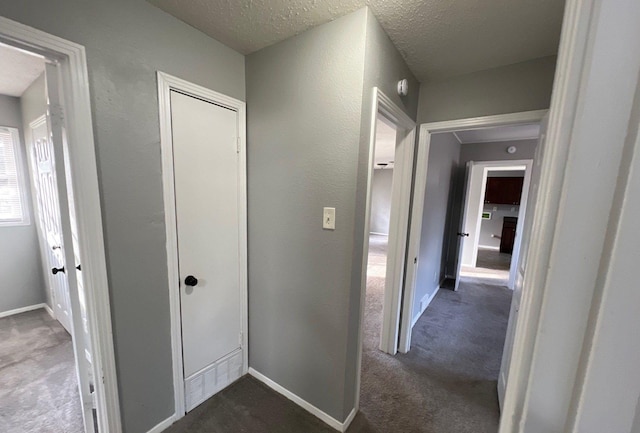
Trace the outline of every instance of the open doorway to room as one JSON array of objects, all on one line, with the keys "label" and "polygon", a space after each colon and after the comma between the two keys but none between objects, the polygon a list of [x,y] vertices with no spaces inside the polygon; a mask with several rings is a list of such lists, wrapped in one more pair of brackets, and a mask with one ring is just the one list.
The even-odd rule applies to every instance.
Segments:
[{"label": "open doorway to room", "polygon": [[394,162],[397,133],[396,126],[379,113],[376,120],[376,129],[374,159],[374,168],[371,189],[371,206],[369,238],[369,247],[366,274],[366,307],[364,315],[364,344],[368,350],[378,350],[381,346],[381,335],[384,299],[385,299],[385,282],[387,271],[388,248],[394,173]]},{"label": "open doorway to room", "polygon": [[0,408],[0,431],[29,431],[104,432],[121,430],[117,392],[103,241],[84,51],[80,46],[0,17],[0,116],[0,274]]},{"label": "open doorway to room", "polygon": [[[477,431],[497,431],[500,419],[498,389],[503,349],[513,313],[512,298],[516,297],[510,287],[510,271],[516,268],[521,242],[521,226],[531,208],[526,202],[540,130],[540,123],[545,113],[541,111],[422,125],[416,168],[405,290],[405,309],[411,312],[410,317],[403,317],[403,331],[400,337],[399,350],[407,353],[399,359],[405,376],[411,377],[411,400],[421,400],[423,407],[442,407],[436,412],[429,411],[421,421],[431,429],[416,427],[417,431],[462,431],[471,426]],[[503,227],[514,237],[503,248],[512,252],[492,257],[484,252],[499,253]],[[499,226],[482,225],[488,218],[487,212]],[[496,193],[494,179],[507,184]]]},{"label": "open doorway to room", "polygon": [[479,233],[479,241],[472,246],[476,252],[476,259],[475,266],[467,266],[463,264],[462,275],[490,278],[500,280],[508,280],[514,247],[516,231],[518,224],[518,216],[521,203],[525,170],[515,166],[512,171],[507,168],[503,170],[489,169],[486,175],[486,184],[483,196],[480,201],[483,205],[480,223],[476,229]]},{"label": "open doorway to room", "polygon": [[[4,66],[0,72],[0,204],[2,264],[0,307],[0,353],[4,361],[0,370],[0,405],[5,409],[2,417],[3,427],[8,431],[58,431],[85,432],[77,372],[85,378],[88,386],[94,387],[89,366],[91,356],[90,345],[84,347],[85,356],[81,361],[82,371],[77,368],[74,355],[72,302],[68,274],[77,270],[76,281],[81,284],[81,263],[76,259],[78,269],[65,265],[63,222],[54,147],[51,108],[48,103],[46,68],[50,67],[42,56],[0,44],[0,61]],[[87,322],[83,290],[78,290],[84,329]],[[54,71],[49,71],[49,86],[55,85],[50,79]],[[80,339],[89,342],[84,334]],[[93,424],[93,413],[88,420]]]}]

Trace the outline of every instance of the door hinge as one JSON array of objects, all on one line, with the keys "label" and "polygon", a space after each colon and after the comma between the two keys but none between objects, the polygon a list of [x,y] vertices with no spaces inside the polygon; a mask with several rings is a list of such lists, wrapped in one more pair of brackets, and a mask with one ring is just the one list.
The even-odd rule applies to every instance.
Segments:
[{"label": "door hinge", "polygon": [[241,151],[241,138],[239,137],[237,137],[237,153],[240,153]]},{"label": "door hinge", "polygon": [[52,120],[56,120],[60,122],[62,125],[64,122],[64,111],[63,107],[59,104],[50,104],[49,107],[49,113]]}]

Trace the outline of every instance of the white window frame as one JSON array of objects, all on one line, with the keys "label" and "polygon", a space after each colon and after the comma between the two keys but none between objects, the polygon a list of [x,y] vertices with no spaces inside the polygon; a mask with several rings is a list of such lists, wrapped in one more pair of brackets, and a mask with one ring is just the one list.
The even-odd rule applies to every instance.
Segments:
[{"label": "white window frame", "polygon": [[20,196],[22,211],[22,217],[19,219],[12,220],[0,218],[0,227],[22,226],[26,226],[31,224],[29,205],[29,200],[28,187],[21,146],[20,145],[20,138],[19,131],[17,128],[0,125],[0,129],[5,129],[9,131],[11,139],[15,161],[17,177],[17,183]]}]

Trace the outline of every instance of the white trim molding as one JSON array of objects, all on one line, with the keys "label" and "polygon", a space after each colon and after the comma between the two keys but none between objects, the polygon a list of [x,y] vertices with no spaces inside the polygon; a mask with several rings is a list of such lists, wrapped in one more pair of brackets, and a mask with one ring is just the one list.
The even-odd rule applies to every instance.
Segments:
[{"label": "white trim molding", "polygon": [[160,433],[167,429],[176,422],[176,418],[175,414],[174,414],[159,423],[148,431],[147,433]]},{"label": "white trim molding", "polygon": [[122,431],[113,339],[101,208],[97,169],[86,54],[82,46],[0,16],[0,42],[40,54],[59,65],[64,105],[65,117],[72,120],[67,124],[67,138],[70,168],[76,208],[76,218],[80,252],[83,259],[82,263],[89,331],[94,362],[91,367],[95,378],[95,394],[97,405],[97,421],[99,431],[118,433]]},{"label": "white trim molding", "polygon": [[22,313],[33,311],[39,309],[46,309],[48,313],[51,309],[44,303],[36,304],[5,311],[0,313],[0,318],[3,318]]},{"label": "white trim molding", "polygon": [[170,93],[173,90],[228,108],[236,112],[238,117],[239,175],[239,226],[240,282],[242,313],[241,321],[242,343],[242,375],[248,373],[248,305],[247,282],[247,224],[246,149],[246,103],[239,100],[159,71],[157,71],[160,124],[163,192],[165,216],[167,261],[170,303],[172,354],[175,412],[174,417],[176,421],[186,414],[185,379],[183,370],[182,339],[178,262],[178,249],[174,187],[173,156],[173,144],[171,126],[171,116]]},{"label": "white trim molding", "polygon": [[434,293],[427,294],[420,300],[421,304],[420,310],[412,319],[411,324],[411,328],[413,328],[422,315],[433,300],[441,288],[442,282],[435,288]]},{"label": "white trim molding", "polygon": [[248,373],[250,375],[266,385],[273,390],[277,392],[296,404],[328,425],[340,432],[345,432],[353,420],[357,412],[357,411],[354,407],[343,423],[339,421],[307,401],[287,389],[261,373],[250,367]]}]

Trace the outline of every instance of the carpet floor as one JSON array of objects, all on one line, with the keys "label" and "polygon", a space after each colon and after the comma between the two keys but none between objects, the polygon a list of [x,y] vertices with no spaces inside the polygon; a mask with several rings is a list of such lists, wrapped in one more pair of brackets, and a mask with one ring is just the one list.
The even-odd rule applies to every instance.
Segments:
[{"label": "carpet floor", "polygon": [[[347,433],[495,433],[498,427],[499,413],[496,388],[512,293],[504,286],[496,285],[494,280],[464,278],[458,292],[442,289],[416,324],[413,333],[411,350],[408,354],[388,355],[378,350],[382,309],[386,255],[386,237],[371,236],[368,270],[360,409]],[[233,432],[316,433],[335,432],[331,428],[253,378],[246,376],[197,408],[167,430],[168,433],[220,433]]]},{"label": "carpet floor", "polygon": [[75,370],[75,365],[71,337],[58,322],[51,318],[44,309],[40,309],[0,319],[0,431],[10,433],[36,432],[49,433],[78,433],[84,431]]}]

